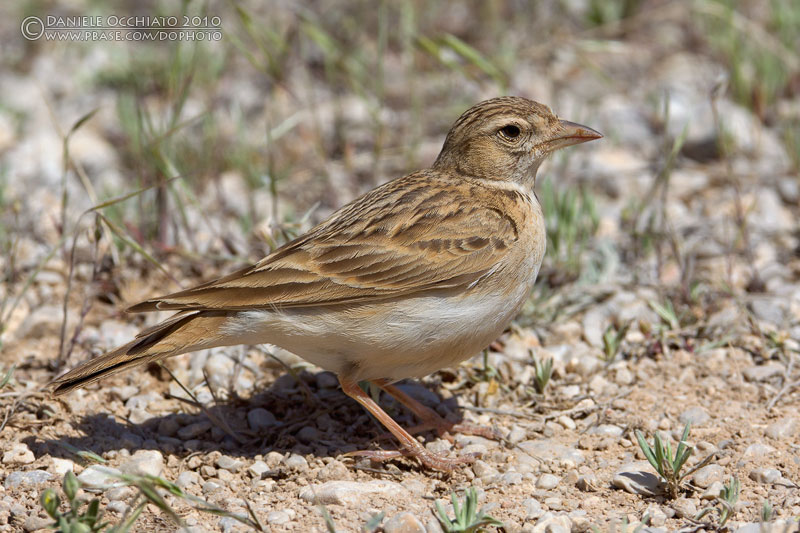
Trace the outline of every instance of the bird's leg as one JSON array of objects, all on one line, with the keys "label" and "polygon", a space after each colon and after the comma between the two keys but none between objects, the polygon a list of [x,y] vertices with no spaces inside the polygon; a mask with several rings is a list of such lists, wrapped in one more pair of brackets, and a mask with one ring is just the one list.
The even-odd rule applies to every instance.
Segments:
[{"label": "bird's leg", "polygon": [[[502,436],[493,428],[467,423],[454,423],[442,417],[435,411],[416,400],[394,385],[383,379],[371,381],[407,408],[420,420],[421,424],[410,429],[410,433],[417,433],[431,429],[436,430],[439,436],[447,438],[447,434],[459,433],[478,436],[494,440],[502,440]],[[452,440],[452,437],[447,440]]]},{"label": "bird's leg", "polygon": [[370,413],[382,423],[400,442],[403,450],[398,452],[374,451],[362,451],[352,452],[348,455],[364,456],[378,461],[385,460],[404,455],[416,457],[426,467],[437,470],[452,471],[457,465],[474,462],[475,456],[470,455],[457,458],[448,458],[429,451],[416,440],[396,422],[358,386],[357,382],[340,376],[339,379],[343,392],[358,402]]}]

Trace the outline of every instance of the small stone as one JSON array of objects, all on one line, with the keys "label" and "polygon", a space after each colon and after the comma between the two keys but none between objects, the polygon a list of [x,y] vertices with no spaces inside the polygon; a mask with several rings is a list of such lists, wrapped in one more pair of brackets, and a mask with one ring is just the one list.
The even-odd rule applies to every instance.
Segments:
[{"label": "small stone", "polygon": [[551,512],[547,512],[538,519],[532,530],[533,533],[570,533],[572,524],[568,516],[562,514],[560,515],[555,515]]},{"label": "small stone", "polygon": [[523,479],[523,476],[520,472],[508,472],[502,475],[500,479],[501,483],[508,485],[516,485],[522,483]]},{"label": "small stone", "polygon": [[526,520],[532,520],[537,518],[543,514],[541,505],[538,500],[531,498],[526,498],[522,503],[524,509],[526,513]]},{"label": "small stone", "polygon": [[379,494],[387,498],[395,498],[409,493],[400,483],[384,480],[373,480],[368,482],[332,481],[319,485],[308,486],[301,489],[299,494],[300,498],[310,503],[326,505],[354,505],[363,501],[364,497],[368,495]]},{"label": "small stone", "polygon": [[243,462],[226,455],[222,455],[217,459],[216,463],[217,467],[228,471],[232,473],[235,473],[239,471],[243,465]]},{"label": "small stone", "polygon": [[251,477],[256,479],[260,479],[262,475],[270,470],[269,466],[263,461],[258,460],[249,466],[247,470]]},{"label": "small stone", "polygon": [[566,429],[571,430],[575,430],[577,426],[574,420],[566,415],[562,415],[558,417],[557,421],[560,425]]},{"label": "small stone", "polygon": [[122,485],[118,477],[122,473],[118,469],[97,465],[91,465],[82,471],[77,477],[82,484],[83,488],[89,491],[100,492],[109,488]]},{"label": "small stone", "polygon": [[752,480],[762,484],[773,484],[782,478],[781,472],[773,468],[756,468],[749,473],[749,478]]},{"label": "small stone", "polygon": [[506,439],[510,444],[514,445],[519,443],[523,441],[527,436],[527,431],[519,425],[514,424],[506,437]]},{"label": "small stone", "polygon": [[296,435],[299,441],[307,444],[317,442],[320,438],[320,434],[316,427],[312,426],[305,426],[298,431]]},{"label": "small stone", "polygon": [[35,514],[32,514],[26,518],[22,526],[24,531],[29,532],[33,532],[41,530],[48,527],[52,524],[52,520],[48,517],[41,517]]},{"label": "small stone", "polygon": [[137,450],[132,457],[123,463],[120,467],[120,471],[127,474],[135,474],[156,476],[160,476],[164,468],[164,459],[162,453],[156,450]]},{"label": "small stone", "polygon": [[648,522],[650,526],[657,527],[661,527],[665,525],[667,518],[666,514],[662,510],[659,506],[655,505],[651,505],[646,509],[645,515],[649,517]]},{"label": "small stone", "polygon": [[274,525],[280,525],[288,523],[292,519],[287,512],[282,510],[278,510],[276,511],[272,511],[267,514],[267,523]]},{"label": "small stone", "polygon": [[309,467],[307,460],[302,456],[297,454],[292,454],[282,462],[287,469],[293,470],[306,471]]},{"label": "small stone", "polygon": [[131,385],[126,385],[124,386],[115,386],[110,388],[109,391],[113,397],[115,397],[123,402],[127,402],[131,398],[136,395],[139,391],[138,387]]},{"label": "small stone", "polygon": [[177,433],[178,437],[183,440],[188,440],[196,438],[210,430],[212,427],[212,423],[208,420],[204,420],[182,427]]},{"label": "small stone", "polygon": [[589,388],[592,393],[597,394],[602,394],[605,389],[612,385],[605,377],[600,374],[596,374],[589,382]]},{"label": "small stone", "polygon": [[602,424],[595,427],[591,428],[588,433],[613,437],[620,437],[623,433],[623,429],[618,426],[610,424]]},{"label": "small stone", "polygon": [[9,473],[5,480],[4,487],[7,489],[17,487],[33,487],[47,482],[53,478],[53,474],[43,470],[34,470],[30,471],[16,471]]},{"label": "small stone", "polygon": [[724,489],[724,484],[720,481],[714,481],[702,494],[700,497],[703,500],[716,500]]},{"label": "small stone", "polygon": [[7,450],[3,455],[2,460],[2,464],[23,465],[33,463],[35,460],[35,456],[25,443],[18,442],[12,445],[11,449]]},{"label": "small stone", "polygon": [[250,410],[247,414],[247,419],[250,429],[257,432],[262,431],[278,424],[277,420],[273,413],[263,408],[259,407]]},{"label": "small stone", "polygon": [[207,495],[214,493],[222,489],[222,485],[212,480],[210,480],[203,483],[202,488],[203,493]]},{"label": "small stone", "polygon": [[334,389],[338,387],[339,383],[338,379],[334,373],[328,371],[324,371],[318,373],[315,378],[316,386],[320,389]]},{"label": "small stone", "polygon": [[694,406],[682,412],[679,419],[683,425],[690,423],[694,426],[700,426],[706,423],[710,418],[709,414],[702,407]]},{"label": "small stone", "polygon": [[545,490],[549,490],[553,489],[558,486],[560,479],[556,476],[552,474],[546,473],[541,475],[538,479],[536,483],[536,487]]},{"label": "small stone", "polygon": [[112,512],[119,514],[124,514],[129,508],[128,504],[123,501],[116,500],[110,501],[106,507],[106,509]]},{"label": "small stone", "polygon": [[585,460],[583,453],[571,447],[566,446],[550,439],[540,439],[520,442],[517,446],[527,455],[538,458],[546,462],[569,468],[573,468],[577,465],[583,463]]},{"label": "small stone", "polygon": [[349,476],[349,469],[345,464],[338,460],[333,460],[317,471],[317,480],[322,482],[326,481],[341,480],[346,480]]},{"label": "small stone", "polygon": [[493,478],[499,474],[497,469],[482,460],[478,459],[472,464],[472,468],[473,472],[477,478],[487,481]]},{"label": "small stone", "polygon": [[426,533],[426,529],[424,525],[416,516],[409,512],[403,512],[386,521],[386,522],[383,526],[383,531],[386,533]]},{"label": "small stone", "polygon": [[706,488],[712,485],[713,483],[721,481],[725,470],[721,466],[714,464],[710,464],[698,470],[693,476],[694,484],[702,488]]},{"label": "small stone", "polygon": [[158,427],[157,431],[160,436],[166,436],[171,437],[176,435],[180,428],[180,426],[175,418],[176,417],[167,417],[159,421]]},{"label": "small stone", "polygon": [[648,461],[635,461],[621,466],[614,475],[612,479],[612,486],[626,491],[630,493],[648,496],[654,496],[663,493],[663,483],[657,476],[649,471],[651,467]]},{"label": "small stone", "polygon": [[755,443],[748,446],[743,453],[743,457],[748,458],[757,458],[766,456],[772,454],[776,452],[776,448],[766,444],[760,443]]},{"label": "small stone", "polygon": [[585,492],[593,492],[598,490],[599,486],[599,482],[596,476],[592,471],[588,473],[583,475],[578,478],[576,485],[579,489]]},{"label": "small stone", "polygon": [[52,459],[52,465],[49,470],[56,475],[60,477],[64,476],[68,471],[74,471],[74,464],[71,460],[54,457]]},{"label": "small stone", "polygon": [[784,366],[777,363],[768,363],[764,365],[752,366],[747,368],[742,371],[742,373],[745,379],[750,382],[759,382],[766,381],[774,377],[781,375],[785,372]]},{"label": "small stone", "polygon": [[776,440],[789,440],[794,438],[800,431],[800,421],[796,418],[781,418],[769,425],[765,431],[766,436]]},{"label": "small stone", "polygon": [[190,486],[195,484],[199,485],[201,481],[200,475],[191,470],[187,470],[178,475],[176,482],[177,485],[182,488],[186,488]]},{"label": "small stone", "polygon": [[697,514],[697,509],[696,504],[691,500],[683,497],[677,499],[671,504],[671,508],[675,511],[675,515],[680,518],[694,518]]}]

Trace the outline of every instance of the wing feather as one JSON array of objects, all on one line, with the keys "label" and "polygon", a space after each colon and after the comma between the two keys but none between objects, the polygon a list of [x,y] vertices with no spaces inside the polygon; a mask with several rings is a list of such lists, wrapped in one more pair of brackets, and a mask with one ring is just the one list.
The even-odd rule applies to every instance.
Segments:
[{"label": "wing feather", "polygon": [[334,213],[329,219],[299,238],[283,246],[256,264],[214,281],[186,290],[144,302],[128,309],[133,312],[161,309],[193,310],[204,309],[238,310],[328,305],[412,295],[424,291],[468,286],[485,275],[496,270],[518,236],[517,226],[525,221],[514,220],[508,213],[524,211],[507,208],[507,203],[520,198],[507,194],[488,194],[482,190],[478,197],[487,198],[487,205],[475,205],[477,183],[457,183],[430,170],[387,183]]}]

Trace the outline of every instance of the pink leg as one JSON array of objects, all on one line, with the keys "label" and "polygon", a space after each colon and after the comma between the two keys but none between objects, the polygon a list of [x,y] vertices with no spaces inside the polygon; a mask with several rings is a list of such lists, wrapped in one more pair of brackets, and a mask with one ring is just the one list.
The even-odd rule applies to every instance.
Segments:
[{"label": "pink leg", "polygon": [[403,450],[394,452],[378,451],[365,451],[353,452],[349,455],[365,456],[377,461],[389,459],[403,455],[416,457],[423,465],[434,470],[451,471],[457,466],[475,461],[475,456],[467,456],[455,459],[444,457],[429,451],[417,441],[396,422],[358,386],[357,382],[339,376],[339,380],[344,392],[359,403],[371,414],[381,422],[400,442]]},{"label": "pink leg", "polygon": [[416,433],[434,428],[441,437],[447,434],[459,433],[478,436],[494,440],[502,440],[502,436],[492,428],[466,423],[454,423],[447,420],[434,411],[408,395],[396,386],[384,380],[373,380],[372,382],[394,398],[412,412],[422,423],[411,429],[411,433]]}]

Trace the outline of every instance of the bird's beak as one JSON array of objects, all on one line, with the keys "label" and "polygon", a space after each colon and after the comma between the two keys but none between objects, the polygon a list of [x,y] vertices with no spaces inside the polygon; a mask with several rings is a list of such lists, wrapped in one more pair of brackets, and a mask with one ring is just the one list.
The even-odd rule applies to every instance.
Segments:
[{"label": "bird's beak", "polygon": [[551,151],[565,147],[598,139],[604,136],[593,129],[586,126],[565,120],[560,120],[560,126],[554,137],[544,143],[546,151]]}]

